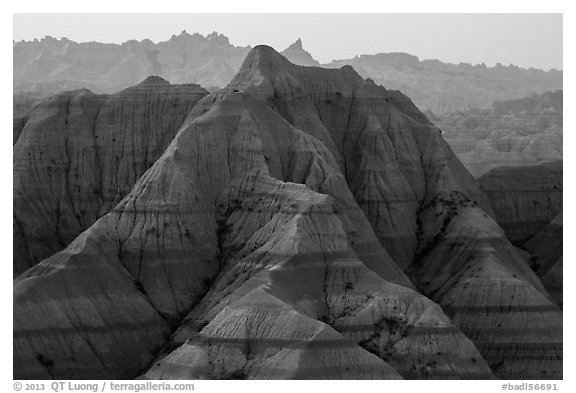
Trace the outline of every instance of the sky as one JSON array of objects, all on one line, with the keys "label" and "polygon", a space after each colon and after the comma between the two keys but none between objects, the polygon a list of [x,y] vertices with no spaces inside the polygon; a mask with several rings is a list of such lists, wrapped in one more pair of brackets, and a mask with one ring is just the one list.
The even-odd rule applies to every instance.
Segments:
[{"label": "sky", "polygon": [[13,37],[14,41],[38,39],[47,35],[58,38],[65,37],[80,42],[92,41],[118,43],[131,39],[141,40],[147,38],[155,42],[168,40],[173,35],[185,30],[189,33],[198,33],[206,35],[214,31],[228,36],[232,44],[241,46],[267,44],[281,51],[301,37],[304,48],[322,63],[353,57],[357,55],[390,52],[402,52],[415,55],[422,59],[436,59],[446,62],[494,65],[498,63],[546,69],[563,69],[562,35],[563,29],[562,14],[374,14],[13,14]]}]

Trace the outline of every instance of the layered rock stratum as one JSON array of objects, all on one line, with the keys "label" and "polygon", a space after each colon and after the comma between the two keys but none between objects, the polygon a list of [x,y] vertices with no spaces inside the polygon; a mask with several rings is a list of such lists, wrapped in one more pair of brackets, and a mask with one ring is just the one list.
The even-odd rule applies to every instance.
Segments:
[{"label": "layered rock stratum", "polygon": [[533,236],[558,215],[563,211],[563,165],[562,160],[533,166],[511,167],[499,167],[492,170],[478,179],[478,183],[488,198],[495,213],[497,222],[505,230],[507,237],[516,242],[522,244]]},{"label": "layered rock stratum", "polygon": [[[295,65],[269,47],[259,45],[248,54],[237,74],[225,89],[201,98],[187,114],[171,143],[116,205],[112,196],[109,210],[65,248],[20,275],[14,282],[14,378],[164,378],[317,379],[326,378],[365,379],[421,378],[425,379],[562,378],[562,313],[493,218],[489,202],[434,126],[405,95],[363,79],[349,66],[331,70]],[[24,143],[24,130],[17,143]]]},{"label": "layered rock stratum", "polygon": [[14,229],[14,275],[18,275],[41,260],[64,248],[102,215],[108,212],[129,192],[136,181],[161,155],[172,140],[188,113],[200,98],[209,93],[198,85],[171,85],[159,77],[149,77],[137,85],[113,95],[96,95],[87,90],[82,90],[60,93],[38,104],[22,118],[19,124],[15,121],[14,169],[13,173]]},{"label": "layered rock stratum", "polygon": [[470,109],[439,116],[428,111],[427,115],[432,122],[443,130],[443,135],[464,165],[476,178],[499,166],[525,166],[560,160],[563,156],[563,91],[559,90],[514,100],[496,101],[490,109]]},{"label": "layered rock stratum", "polygon": [[532,255],[531,262],[531,266],[541,278],[544,285],[554,300],[562,307],[563,301],[563,216],[561,212],[539,232],[525,244],[526,248]]}]

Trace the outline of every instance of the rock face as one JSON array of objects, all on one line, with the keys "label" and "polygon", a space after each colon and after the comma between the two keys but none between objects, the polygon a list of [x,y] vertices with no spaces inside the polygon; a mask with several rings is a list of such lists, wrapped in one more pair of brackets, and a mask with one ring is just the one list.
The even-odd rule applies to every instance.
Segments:
[{"label": "rock face", "polygon": [[460,160],[474,176],[478,177],[499,166],[525,166],[563,159],[563,92],[559,90],[516,100],[496,101],[490,109],[470,109],[440,116],[426,115],[442,130],[444,136]]},{"label": "rock face", "polygon": [[544,285],[556,303],[562,307],[563,301],[563,218],[562,212],[525,244],[526,248],[532,255],[531,266],[541,278]]},{"label": "rock face", "polygon": [[50,379],[123,378],[147,366],[170,332],[169,325],[158,313],[139,289],[139,284],[120,266],[113,241],[99,221],[80,236],[65,250],[49,258],[32,268],[15,280],[13,297],[14,305],[14,376],[24,379]]},{"label": "rock face", "polygon": [[98,96],[86,90],[61,93],[37,105],[18,126],[21,130],[14,149],[14,274],[18,275],[34,264],[60,250],[112,208],[129,192],[136,181],[165,150],[194,104],[209,92],[196,85],[171,85],[160,78],[150,77],[138,85],[111,96]]},{"label": "rock face", "polygon": [[505,231],[507,236],[514,241],[521,244],[537,233],[562,211],[563,183],[563,166],[562,161],[558,161],[535,166],[515,167],[502,167],[494,169],[478,179],[479,185],[487,196],[496,214],[496,220]]},{"label": "rock face", "polygon": [[[437,305],[410,289],[391,283],[367,268],[353,248],[347,235],[351,229],[338,214],[338,200],[312,191],[304,185],[283,182],[257,171],[233,184],[223,197],[223,201],[237,201],[238,206],[223,224],[230,229],[224,233],[224,268],[208,294],[188,315],[174,336],[170,346],[177,348],[150,368],[145,378],[233,378],[235,373],[245,378],[335,379],[446,378],[490,378],[491,373],[472,344],[455,328]],[[324,172],[308,173],[309,182],[321,180]],[[341,176],[333,175],[336,187],[344,181]],[[323,171],[332,172],[331,165],[323,164]],[[323,186],[328,193],[337,195],[337,189],[330,191]],[[235,248],[240,250],[236,255],[230,254]]]},{"label": "rock face", "polygon": [[435,201],[423,210],[422,219],[421,249],[413,264],[409,269],[410,275],[424,293],[441,305],[454,322],[475,344],[497,377],[518,379],[525,378],[528,370],[532,377],[540,379],[557,378],[561,375],[562,351],[562,315],[557,305],[553,303],[538,278],[511,244],[493,219],[486,214],[473,202],[461,194],[452,192],[448,194],[439,194]]},{"label": "rock face", "polygon": [[483,64],[473,66],[465,63],[455,64],[444,63],[437,60],[419,60],[418,57],[403,53],[382,53],[374,55],[362,55],[351,59],[337,60],[325,65],[327,67],[336,68],[346,65],[352,65],[362,76],[371,78],[379,84],[394,89],[398,89],[409,96],[421,110],[430,110],[437,115],[473,108],[487,108],[496,100],[506,100],[522,98],[532,94],[539,94],[550,90],[563,89],[563,72],[556,70],[545,71],[537,69],[525,69],[514,66],[503,66],[498,64],[494,67],[487,67]]},{"label": "rock face", "polygon": [[[15,378],[42,375],[49,369],[54,378],[94,378],[94,370],[75,368],[75,362],[90,364],[94,353],[105,366],[136,352],[138,360],[121,370],[124,378],[240,378],[245,379],[392,378],[560,378],[562,370],[562,314],[495,222],[487,200],[445,142],[439,132],[406,96],[363,79],[350,67],[332,70],[294,65],[271,48],[259,45],[249,53],[238,73],[226,88],[201,99],[192,109],[171,144],[137,182],[129,193],[111,210],[62,251],[32,268],[15,282],[15,337],[22,337],[14,351]],[[111,299],[99,291],[69,292],[67,281],[73,279],[75,287],[109,284],[105,291],[135,305],[129,312],[155,326],[145,348],[114,344],[128,330],[113,310],[103,314],[106,322],[75,318],[75,306],[61,308],[61,313],[45,320],[41,337],[29,331],[29,312],[39,315],[52,305],[79,302],[105,308]],[[90,341],[92,350],[70,357],[78,342]],[[418,292],[402,270],[407,269],[417,286],[439,305]],[[107,275],[130,278],[132,285],[122,286]],[[155,312],[138,303],[134,287]],[[148,371],[140,365],[160,353]],[[97,325],[109,340],[93,335]],[[167,325],[173,335],[161,342]],[[529,322],[529,329],[521,329],[517,320]],[[62,344],[53,350],[50,344],[56,339]],[[156,326],[156,314],[166,323]],[[454,314],[452,321],[440,306]],[[36,309],[28,309],[21,304],[33,304]],[[101,255],[90,250],[107,250]],[[46,364],[46,351],[52,363]]]}]

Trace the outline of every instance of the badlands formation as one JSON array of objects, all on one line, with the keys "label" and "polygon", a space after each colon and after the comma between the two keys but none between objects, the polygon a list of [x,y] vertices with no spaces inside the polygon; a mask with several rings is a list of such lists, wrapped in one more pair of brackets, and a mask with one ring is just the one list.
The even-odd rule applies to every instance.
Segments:
[{"label": "badlands formation", "polygon": [[540,280],[497,223],[488,199],[442,137],[441,131],[404,95],[363,78],[350,66],[333,69],[297,66],[269,47],[259,45],[249,52],[236,75],[225,88],[210,95],[197,85],[172,85],[157,77],[108,97],[83,90],[59,94],[33,108],[25,121],[14,148],[14,203],[15,263],[14,300],[14,379],[146,378],[151,379],[446,379],[562,379],[562,313]]},{"label": "badlands formation", "polygon": [[563,301],[563,222],[562,218],[563,200],[563,165],[561,160],[533,166],[501,167],[492,170],[478,179],[479,185],[488,198],[495,213],[496,221],[504,230],[508,238],[518,247],[522,249],[529,265],[537,274],[554,301],[562,307]]},{"label": "badlands formation", "polygon": [[443,130],[443,135],[460,160],[475,177],[479,177],[500,166],[527,166],[563,159],[563,90],[558,90],[520,99],[494,102],[490,109],[470,109],[443,115],[436,115],[428,111],[427,116],[433,123]]},{"label": "badlands formation", "polygon": [[[32,95],[45,97],[62,91],[86,88],[97,93],[113,93],[136,84],[150,75],[157,75],[176,84],[193,82],[209,89],[225,87],[238,71],[245,57],[251,48],[231,45],[227,37],[221,34],[213,33],[204,37],[197,33],[191,34],[183,31],[178,35],[174,35],[167,41],[155,43],[149,40],[136,41],[132,40],[119,44],[105,44],[96,42],[78,43],[65,38],[59,40],[51,37],[46,37],[40,40],[17,42],[13,44],[14,64],[14,92],[21,96]],[[298,40],[281,53],[294,63],[302,65],[320,65],[311,55],[302,48],[302,40]],[[27,97],[19,97],[21,102]]]},{"label": "badlands formation", "polygon": [[[205,36],[196,33],[191,34],[184,31],[166,41],[155,43],[149,40],[131,40],[121,44],[79,43],[63,38],[59,40],[51,37],[46,37],[40,40],[13,42],[14,66],[14,92],[19,93],[31,91],[45,96],[65,90],[86,88],[96,93],[115,93],[124,88],[134,85],[149,75],[157,75],[173,83],[196,83],[210,90],[225,87],[239,70],[243,60],[251,48],[232,45],[226,36],[215,33]],[[442,115],[470,108],[487,108],[496,100],[516,99],[562,88],[563,72],[556,70],[547,71],[499,65],[492,67],[462,63],[458,64],[443,63],[437,60],[420,60],[417,56],[401,53],[382,53],[373,55],[362,55],[348,59],[336,60],[322,66],[328,68],[338,68],[349,64],[361,75],[391,89],[398,89],[412,98],[418,108]],[[303,47],[299,39],[281,53],[293,63],[308,66],[321,66]]]},{"label": "badlands formation", "polygon": [[349,59],[337,60],[325,65],[327,67],[340,67],[344,65],[351,65],[363,76],[387,87],[400,90],[413,99],[415,104],[422,110],[430,110],[436,114],[445,114],[470,108],[487,108],[496,100],[518,99],[533,94],[539,94],[549,90],[562,89],[563,72],[555,69],[547,71],[532,68],[526,69],[512,65],[506,66],[499,64],[493,67],[488,67],[484,64],[474,65],[466,63],[452,64],[434,60],[421,60],[415,56],[403,53],[382,53],[373,55],[362,55]]},{"label": "badlands formation", "polygon": [[189,112],[199,99],[209,93],[198,85],[171,85],[161,78],[151,77],[137,85],[112,95],[96,95],[85,89],[61,93],[41,102],[21,118],[18,128],[15,119],[15,132],[13,184],[14,218],[14,274],[19,275],[31,266],[64,248],[99,217],[108,212],[129,192],[136,181],[162,154],[173,138]]},{"label": "badlands formation", "polygon": [[492,170],[478,179],[478,183],[488,198],[495,213],[497,222],[505,231],[508,238],[515,242],[522,243],[538,233],[541,229],[562,212],[563,200],[563,161],[555,161],[534,166],[512,167],[499,167]]},{"label": "badlands formation", "polygon": [[174,83],[184,83],[195,82],[205,87],[222,86],[228,83],[235,74],[250,48],[230,45],[227,37],[214,33],[205,37],[199,34],[189,34],[184,31],[180,34],[172,36],[170,40],[157,43],[147,40],[138,41],[133,40],[118,44],[107,44],[95,42],[79,43],[63,38],[59,40],[51,37],[46,37],[40,40],[15,42],[13,46],[14,62],[14,93],[32,91],[50,95],[60,91],[86,88],[96,93],[113,93],[136,84],[150,75],[157,75]]},{"label": "badlands formation", "polygon": [[544,285],[554,300],[561,306],[563,302],[563,257],[562,253],[563,247],[563,222],[562,211],[555,218],[531,239],[526,244],[526,248],[532,255],[531,263],[533,268],[541,278]]}]

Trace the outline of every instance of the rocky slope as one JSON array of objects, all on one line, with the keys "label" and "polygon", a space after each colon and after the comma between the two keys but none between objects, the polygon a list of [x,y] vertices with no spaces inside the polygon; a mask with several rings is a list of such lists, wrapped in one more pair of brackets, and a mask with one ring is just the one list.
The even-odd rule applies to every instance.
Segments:
[{"label": "rocky slope", "polygon": [[[192,109],[171,144],[117,205],[63,250],[19,276],[14,285],[15,378],[59,377],[227,378],[363,378],[559,378],[562,371],[562,314],[491,217],[489,204],[472,177],[458,161],[438,131],[406,96],[363,79],[349,66],[333,70],[296,66],[267,46],[258,46],[251,51],[228,87],[201,99]],[[147,333],[147,348],[122,341],[126,334],[142,334]],[[80,305],[95,311],[93,319],[76,317]],[[110,306],[115,302],[135,305],[123,314]],[[49,315],[36,331],[30,315]],[[117,369],[112,366],[129,355],[138,359]],[[127,322],[125,318],[141,321],[141,330]],[[415,291],[420,288],[441,306]]]},{"label": "rocky slope", "polygon": [[64,92],[40,103],[22,119],[18,138],[14,146],[13,196],[14,208],[14,274],[18,275],[34,264],[60,250],[112,208],[128,193],[136,181],[165,150],[194,104],[209,92],[196,85],[171,85],[161,78],[150,77],[138,85],[110,96],[96,95],[87,90]]},{"label": "rocky slope", "polygon": [[537,233],[562,211],[563,185],[563,166],[562,161],[556,161],[535,166],[513,167],[500,167],[492,170],[478,179],[478,183],[487,196],[496,215],[496,220],[505,231],[507,236],[514,241],[521,244]]},{"label": "rocky slope", "polygon": [[531,266],[541,278],[544,285],[555,301],[562,307],[563,301],[563,216],[561,212],[539,232],[525,244],[526,248],[532,255]]},{"label": "rocky slope", "polygon": [[460,193],[439,194],[436,202],[424,210],[422,221],[430,223],[423,226],[421,251],[409,269],[410,275],[424,293],[440,304],[453,321],[475,344],[495,374],[500,378],[523,379],[530,373],[532,378],[543,379],[556,379],[561,375],[562,349],[562,315],[537,277],[509,241],[493,219],[486,214],[473,202]]},{"label": "rocky slope", "polygon": [[430,110],[436,114],[444,114],[470,108],[487,108],[496,100],[507,100],[521,98],[531,94],[539,94],[543,92],[562,88],[563,75],[561,71],[555,70],[545,71],[531,68],[525,69],[514,66],[503,66],[498,64],[494,67],[487,67],[483,64],[473,65],[464,63],[456,64],[443,63],[437,60],[421,60],[415,56],[403,53],[382,53],[374,55],[361,55],[351,59],[336,60],[324,66],[337,68],[349,64],[364,77],[368,77],[388,88],[397,89],[410,96],[421,110]]},{"label": "rocky slope", "polygon": [[459,158],[474,176],[478,177],[499,166],[526,166],[562,159],[563,151],[563,92],[561,90],[514,100],[496,101],[489,110],[471,109],[438,116],[428,112],[427,117],[443,130],[443,135]]}]

